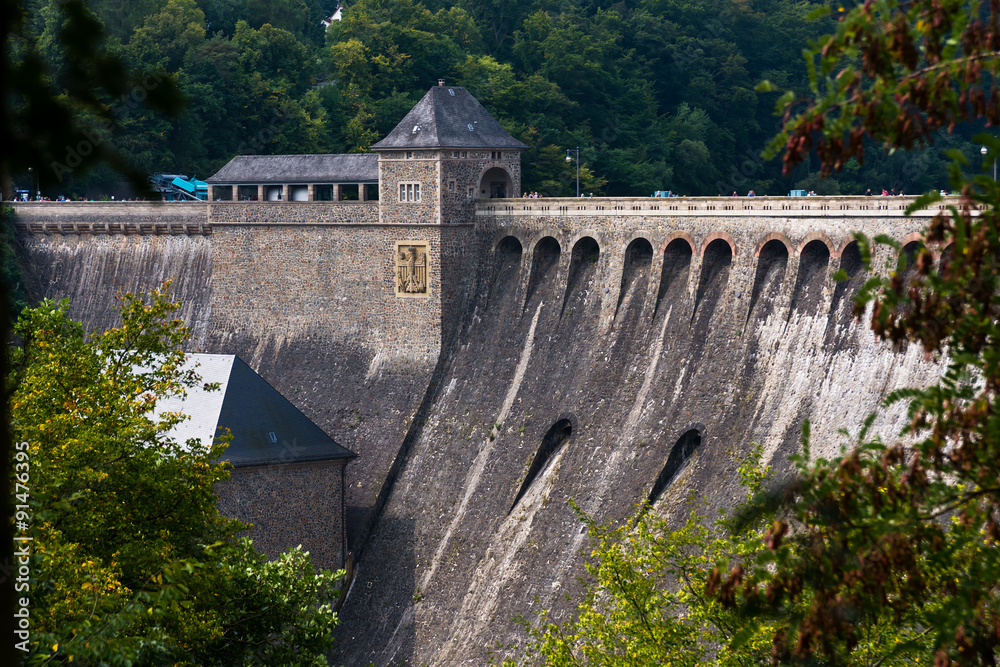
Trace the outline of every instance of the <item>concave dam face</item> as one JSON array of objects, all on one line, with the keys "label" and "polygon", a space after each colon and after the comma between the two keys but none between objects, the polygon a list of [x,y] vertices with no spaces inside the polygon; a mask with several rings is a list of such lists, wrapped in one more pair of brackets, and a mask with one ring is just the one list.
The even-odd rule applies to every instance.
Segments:
[{"label": "concave dam face", "polygon": [[[168,277],[184,303],[181,315],[195,330],[191,350],[236,354],[337,441],[359,455],[346,469],[345,514],[348,544],[359,564],[337,633],[336,664],[492,665],[526,637],[516,620],[548,607],[557,620],[572,612],[589,545],[578,509],[601,521],[627,521],[640,503],[679,523],[693,508],[727,508],[736,496],[738,463],[756,443],[779,477],[789,471],[787,455],[798,450],[803,421],[810,418],[815,455],[835,454],[843,442],[838,429],[856,430],[891,390],[930,383],[940,368],[924,362],[919,349],[891,350],[853,320],[852,299],[867,277],[851,232],[891,233],[912,257],[921,222],[838,211],[867,204],[809,201],[834,211],[765,211],[760,197],[754,215],[740,215],[735,202],[710,200],[661,203],[646,200],[519,202],[495,216],[496,200],[478,204],[476,225],[395,227],[379,223],[377,204],[310,204],[287,215],[310,211],[358,216],[342,223],[244,224],[228,213],[271,214],[266,204],[234,203],[214,214],[196,206],[103,208],[69,205],[18,209],[19,239],[35,297],[73,297],[73,313],[92,329],[112,326],[117,289],[149,290]],[[394,248],[402,242],[426,248],[427,293],[407,298],[393,292]],[[890,437],[907,421],[904,408],[880,409],[872,430]],[[871,265],[897,264],[881,250]],[[168,233],[141,232],[160,219]],[[831,276],[841,268],[849,279],[836,284]],[[700,210],[674,216],[667,208]],[[320,519],[337,509],[316,507]]]},{"label": "concave dam face", "polygon": [[[535,219],[518,224],[478,229],[484,249],[478,270],[476,299],[449,348],[444,351],[428,412],[364,554],[350,598],[343,609],[340,648],[335,658],[346,664],[488,664],[525,637],[515,620],[549,607],[558,619],[570,613],[588,550],[577,507],[601,521],[625,521],[641,502],[678,523],[693,507],[728,507],[738,490],[736,467],[755,442],[779,476],[790,470],[786,456],[798,449],[803,420],[812,419],[814,440],[836,451],[838,427],[858,425],[891,387],[926,381],[934,372],[922,368],[917,351],[891,352],[851,319],[850,300],[864,279],[855,245],[800,239],[751,228],[744,235],[595,233],[583,221]],[[880,416],[876,428],[894,431],[906,417],[900,412]],[[851,279],[838,285],[830,276],[842,266]]]}]

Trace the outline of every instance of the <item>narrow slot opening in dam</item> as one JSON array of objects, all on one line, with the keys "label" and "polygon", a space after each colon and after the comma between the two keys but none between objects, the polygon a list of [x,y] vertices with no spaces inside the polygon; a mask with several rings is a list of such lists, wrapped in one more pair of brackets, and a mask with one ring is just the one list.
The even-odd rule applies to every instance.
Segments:
[{"label": "narrow slot opening in dam", "polygon": [[[908,296],[909,288],[917,277],[919,269],[918,264],[921,255],[926,249],[923,243],[919,241],[911,241],[903,246],[898,261],[903,263],[899,270],[898,276],[903,294]],[[897,306],[899,315],[904,317],[913,311],[913,305],[909,303],[901,303]]]},{"label": "narrow slot opening in dam", "polygon": [[596,240],[591,237],[582,237],[573,247],[565,296],[563,300],[563,313],[568,306],[571,310],[586,297],[588,289],[596,276],[598,263],[600,258],[600,248]]},{"label": "narrow slot opening in dam", "polygon": [[512,511],[528,490],[535,479],[545,468],[547,464],[569,438],[572,433],[572,423],[567,419],[563,419],[556,422],[547,432],[543,438],[535,455],[532,460],[524,479],[508,513]]},{"label": "narrow slot opening in dam", "polygon": [[654,505],[682,468],[693,452],[701,445],[702,435],[698,429],[691,429],[682,434],[671,449],[666,462],[656,479],[649,494],[647,501],[650,506]]},{"label": "narrow slot opening in dam", "polygon": [[512,236],[507,236],[497,244],[494,255],[494,266],[493,277],[491,281],[487,298],[487,308],[496,299],[500,298],[517,284],[516,279],[523,254],[523,249],[519,240]]}]

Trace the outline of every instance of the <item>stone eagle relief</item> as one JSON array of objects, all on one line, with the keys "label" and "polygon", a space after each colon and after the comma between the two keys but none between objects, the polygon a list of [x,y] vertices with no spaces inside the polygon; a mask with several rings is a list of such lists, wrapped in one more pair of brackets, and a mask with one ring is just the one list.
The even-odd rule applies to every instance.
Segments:
[{"label": "stone eagle relief", "polygon": [[395,256],[395,290],[397,295],[425,296],[428,294],[427,265],[427,244],[414,242],[397,242]]}]

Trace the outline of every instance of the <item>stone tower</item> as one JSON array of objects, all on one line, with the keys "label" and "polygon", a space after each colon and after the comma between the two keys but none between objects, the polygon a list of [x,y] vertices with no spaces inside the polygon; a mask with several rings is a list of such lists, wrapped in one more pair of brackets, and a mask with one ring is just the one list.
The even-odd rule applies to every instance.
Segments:
[{"label": "stone tower", "polygon": [[386,138],[371,146],[379,155],[380,222],[389,224],[404,223],[439,224],[470,223],[474,221],[474,203],[476,199],[520,196],[520,153],[526,146],[512,137],[465,88],[446,85],[441,81],[438,86],[431,88]]}]

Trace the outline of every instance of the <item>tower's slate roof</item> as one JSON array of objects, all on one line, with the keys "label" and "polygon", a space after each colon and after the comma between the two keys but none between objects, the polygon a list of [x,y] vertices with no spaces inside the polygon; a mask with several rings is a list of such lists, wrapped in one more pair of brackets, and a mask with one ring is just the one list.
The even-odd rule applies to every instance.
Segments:
[{"label": "tower's slate roof", "polygon": [[185,368],[194,368],[204,383],[220,383],[220,390],[208,392],[200,386],[190,389],[185,398],[171,397],[158,400],[155,410],[157,415],[165,411],[182,413],[191,417],[173,428],[169,435],[182,444],[193,437],[208,445],[228,427],[234,437],[222,457],[236,467],[356,458],[355,454],[338,444],[240,359],[234,355],[188,354]]},{"label": "tower's slate roof", "polygon": [[389,135],[372,146],[373,150],[437,148],[526,148],[526,145],[513,138],[465,88],[453,86],[435,86],[418,102]]},{"label": "tower's slate roof", "polygon": [[234,184],[279,183],[283,184],[306,183],[320,184],[331,183],[378,183],[378,156],[373,153],[352,154],[255,155],[243,155],[235,157],[214,175],[207,179],[208,184]]}]

